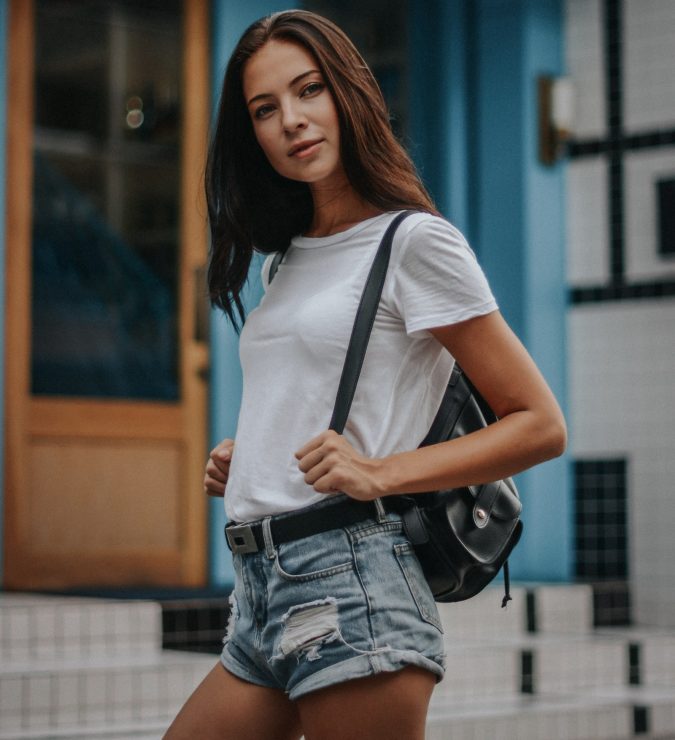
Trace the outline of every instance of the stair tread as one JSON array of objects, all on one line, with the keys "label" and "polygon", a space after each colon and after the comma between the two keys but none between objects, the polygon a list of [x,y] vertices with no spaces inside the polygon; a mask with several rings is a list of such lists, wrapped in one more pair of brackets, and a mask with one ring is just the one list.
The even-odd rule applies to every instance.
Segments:
[{"label": "stair tread", "polygon": [[123,604],[133,608],[140,608],[149,606],[157,607],[157,601],[142,599],[116,599],[87,596],[78,596],[51,594],[45,594],[30,592],[8,592],[0,591],[0,610],[6,607],[40,607],[44,605],[80,605],[84,606],[118,604]]},{"label": "stair tread", "polygon": [[596,708],[600,706],[622,706],[668,704],[675,704],[675,687],[632,687],[616,686],[614,687],[602,687],[581,693],[569,692],[564,693],[527,695],[505,695],[487,696],[462,700],[454,700],[445,696],[432,695],[429,714],[430,720],[439,720],[450,717],[457,718],[464,717],[509,714],[524,712],[544,712],[552,710],[577,710],[583,708]]},{"label": "stair tread", "polygon": [[445,633],[445,649],[448,654],[457,655],[468,653],[479,653],[487,651],[531,650],[550,648],[566,647],[584,650],[595,647],[624,647],[631,643],[649,642],[666,645],[675,644],[675,631],[655,631],[643,630],[627,631],[625,629],[617,630],[612,629],[595,630],[587,634],[567,633],[524,633],[516,635],[489,635],[482,639],[459,639],[455,642],[452,634]]},{"label": "stair tread", "polygon": [[180,651],[163,650],[156,652],[119,654],[110,656],[100,655],[93,655],[85,658],[77,657],[59,659],[9,663],[0,664],[0,678],[5,676],[31,674],[46,674],[74,672],[90,669],[100,670],[105,669],[149,668],[196,663],[212,664],[217,660],[217,656],[209,654]]},{"label": "stair tread", "polygon": [[88,740],[92,738],[100,738],[104,740],[121,740],[132,737],[136,740],[158,740],[166,730],[171,718],[160,721],[156,720],[145,721],[123,722],[112,724],[108,722],[104,724],[81,726],[75,725],[41,730],[37,729],[13,730],[8,733],[0,730],[0,740],[68,740],[78,738],[84,738]]}]

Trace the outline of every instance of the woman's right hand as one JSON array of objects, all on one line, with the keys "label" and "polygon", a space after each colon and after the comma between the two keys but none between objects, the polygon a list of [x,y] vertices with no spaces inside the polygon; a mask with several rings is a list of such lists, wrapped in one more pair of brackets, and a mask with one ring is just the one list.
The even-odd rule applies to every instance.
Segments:
[{"label": "woman's right hand", "polygon": [[204,487],[205,493],[211,496],[224,496],[225,488],[228,479],[231,460],[233,452],[234,443],[234,439],[224,439],[210,452],[206,467],[206,471],[204,481]]}]

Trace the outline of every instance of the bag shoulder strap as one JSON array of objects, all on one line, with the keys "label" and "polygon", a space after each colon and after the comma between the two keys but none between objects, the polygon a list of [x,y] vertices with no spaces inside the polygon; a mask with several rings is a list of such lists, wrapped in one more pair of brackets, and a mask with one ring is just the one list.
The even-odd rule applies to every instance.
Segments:
[{"label": "bag shoulder strap", "polygon": [[[347,419],[364,360],[387,272],[394,235],[401,222],[416,211],[409,210],[401,213],[390,223],[380,243],[365,285],[354,323],[339,385],[332,418],[329,427],[342,435]],[[430,430],[422,445],[438,439],[438,427],[447,425],[449,416],[455,409],[460,408],[470,395],[474,397],[488,423],[494,422],[496,418],[490,407],[456,362],[450,382],[445,392],[438,411]],[[460,375],[466,383],[461,390],[457,386]],[[456,397],[457,393],[464,394],[462,400]]]},{"label": "bag shoulder strap", "polygon": [[280,251],[275,254],[271,262],[268,273],[268,285],[271,283],[285,254],[286,253]]},{"label": "bag shoulder strap", "polygon": [[368,343],[386,277],[394,235],[401,222],[417,211],[407,210],[397,215],[388,226],[383,236],[367,278],[355,319],[338,388],[334,409],[329,428],[341,435],[347,420],[366,353]]}]

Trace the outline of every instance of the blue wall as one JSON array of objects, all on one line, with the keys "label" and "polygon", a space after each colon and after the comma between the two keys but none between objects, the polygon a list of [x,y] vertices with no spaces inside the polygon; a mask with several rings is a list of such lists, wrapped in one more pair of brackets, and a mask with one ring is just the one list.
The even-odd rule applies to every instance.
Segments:
[{"label": "blue wall", "polygon": [[[212,446],[225,437],[235,437],[242,387],[241,370],[238,357],[238,337],[220,312],[213,311],[211,318],[211,392],[209,433]],[[245,5],[237,0],[213,0],[212,5],[211,25],[212,29],[212,95],[214,116],[216,111],[225,70],[229,57],[242,33],[256,19],[273,12],[296,6],[268,0],[250,0]],[[210,581],[215,586],[233,583],[233,573],[230,555],[224,542],[223,529],[225,522],[223,503],[222,499],[213,499],[209,505],[209,526],[210,538],[209,547]],[[247,309],[256,305],[260,301],[262,289],[259,276],[261,260],[255,258],[251,271],[244,302]]]},{"label": "blue wall", "polygon": [[4,502],[3,498],[4,484],[4,426],[5,422],[4,403],[4,366],[5,338],[4,334],[5,320],[5,254],[6,224],[5,220],[6,196],[6,116],[7,82],[6,76],[7,66],[8,22],[8,0],[0,0],[0,408],[0,455],[0,588],[2,584],[3,564]]},{"label": "blue wall", "polygon": [[[478,97],[471,129],[475,134],[471,150],[477,157],[472,167],[475,177],[473,190],[476,212],[472,215],[473,235],[480,257],[508,321],[526,345],[565,409],[566,405],[565,316],[566,312],[564,218],[564,166],[546,167],[537,160],[537,76],[563,73],[563,20],[560,0],[481,0],[473,5],[475,68]],[[513,559],[514,576],[527,579],[568,580],[572,574],[572,503],[567,459],[558,459],[519,476],[518,482],[524,502],[525,535]]]},{"label": "blue wall", "polygon": [[469,236],[469,190],[467,186],[469,143],[469,103],[466,43],[467,23],[467,0],[409,0],[409,109],[411,153],[425,183],[441,212]]},{"label": "blue wall", "polygon": [[[545,167],[537,161],[537,120],[536,81],[539,74],[561,74],[563,61],[562,0],[411,0],[411,134],[417,163],[442,211],[468,235],[488,276],[505,318],[528,348],[565,410],[566,400],[564,221],[564,166]],[[567,459],[560,458],[517,477],[524,504],[524,537],[512,558],[514,577],[530,580],[569,580],[572,561],[572,505]]]}]

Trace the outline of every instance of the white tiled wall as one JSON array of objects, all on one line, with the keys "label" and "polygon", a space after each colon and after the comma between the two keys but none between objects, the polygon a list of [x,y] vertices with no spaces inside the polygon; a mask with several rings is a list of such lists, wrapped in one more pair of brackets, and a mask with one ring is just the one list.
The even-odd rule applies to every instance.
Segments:
[{"label": "white tiled wall", "polygon": [[[624,171],[626,187],[625,192],[625,240],[626,272],[628,280],[642,280],[675,276],[675,255],[658,255],[658,220],[656,182],[661,179],[675,179],[675,147],[650,150],[639,150],[626,154]],[[671,41],[675,49],[675,28]],[[675,86],[673,92],[673,103],[675,106]],[[672,73],[675,83],[675,64]]]},{"label": "white tiled wall", "polygon": [[675,122],[675,3],[671,0],[624,0],[625,14],[624,25],[625,29],[624,76],[625,91],[624,102],[625,129],[630,132],[647,129],[673,127]]},{"label": "white tiled wall", "polygon": [[569,373],[571,412],[571,449],[573,457],[624,457],[628,459],[630,575],[636,621],[645,624],[675,626],[675,536],[675,497],[672,490],[675,477],[675,299],[650,302],[642,301],[578,306],[572,309],[569,324]]},{"label": "white tiled wall", "polygon": [[[574,306],[569,313],[569,376],[572,456],[582,459],[624,457],[628,460],[629,529],[629,564],[634,617],[641,623],[675,626],[675,499],[672,482],[675,478],[675,299],[599,303]],[[624,126],[627,133],[639,133],[675,127],[675,0],[623,0],[623,97]],[[675,277],[675,258],[658,255],[656,181],[675,176],[675,147],[629,151],[624,158],[624,251],[627,282],[648,282]],[[608,283],[609,229],[606,155],[572,160],[568,172],[568,280],[573,287]],[[598,0],[565,0],[567,65],[577,93],[576,137],[605,136],[603,3]]]},{"label": "white tiled wall", "polygon": [[607,188],[608,179],[607,162],[603,156],[572,161],[568,167],[567,222],[568,260],[568,282],[576,286],[606,283],[609,277],[608,199]]},{"label": "white tiled wall", "polygon": [[590,138],[604,135],[606,129],[605,94],[605,87],[603,71],[602,18],[600,0],[566,0],[565,26],[567,42],[566,57],[568,74],[574,79],[576,97],[575,102],[575,133],[578,138]]}]

